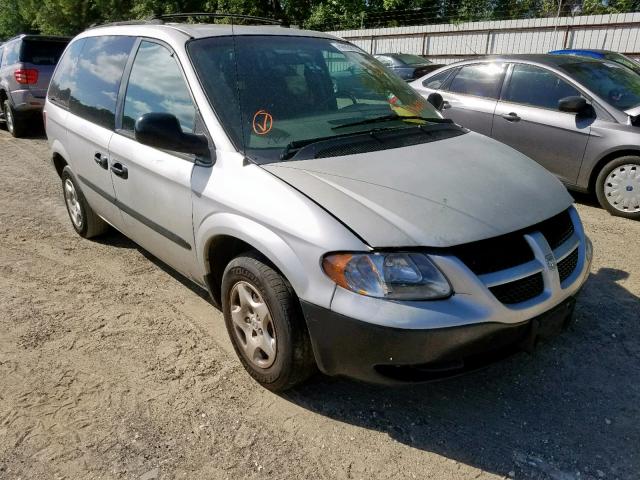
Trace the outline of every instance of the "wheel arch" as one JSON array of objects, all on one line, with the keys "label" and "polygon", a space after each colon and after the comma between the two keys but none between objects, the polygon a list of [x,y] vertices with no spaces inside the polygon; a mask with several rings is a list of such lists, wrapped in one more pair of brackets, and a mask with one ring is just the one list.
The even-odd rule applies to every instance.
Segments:
[{"label": "wheel arch", "polygon": [[595,193],[596,181],[599,174],[605,166],[607,164],[613,160],[625,156],[635,156],[640,157],[640,149],[628,148],[624,148],[626,149],[617,150],[608,153],[598,160],[598,161],[592,170],[589,178],[588,189],[590,193]]},{"label": "wheel arch", "polygon": [[62,145],[58,140],[54,140],[52,144],[51,162],[60,178],[62,176],[62,172],[65,166],[69,165],[68,158],[66,151]]},{"label": "wheel arch", "polygon": [[221,305],[221,292],[222,274],[226,266],[233,258],[246,251],[254,251],[265,257],[273,267],[287,279],[298,296],[308,288],[308,280],[302,263],[293,250],[280,236],[266,227],[252,220],[229,213],[220,213],[212,215],[205,220],[196,234],[196,245],[198,245],[198,256],[205,272],[204,279],[214,300]]}]

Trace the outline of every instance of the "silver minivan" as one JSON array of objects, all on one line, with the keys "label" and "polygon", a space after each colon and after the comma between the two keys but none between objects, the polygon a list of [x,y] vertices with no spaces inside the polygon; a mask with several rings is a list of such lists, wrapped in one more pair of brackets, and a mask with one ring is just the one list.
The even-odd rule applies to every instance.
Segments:
[{"label": "silver minivan", "polygon": [[53,71],[70,38],[35,35],[20,35],[0,45],[0,118],[4,119],[8,131],[15,137],[19,137],[26,133],[35,118],[40,116],[44,105],[46,94]]},{"label": "silver minivan", "polygon": [[270,390],[284,390],[304,380],[316,370],[383,384],[430,380],[471,370],[519,349],[531,350],[538,340],[558,332],[570,324],[576,296],[589,274],[591,247],[567,190],[553,175],[511,148],[443,119],[434,107],[372,57],[352,45],[328,34],[279,27],[166,23],[158,22],[105,26],[86,31],[70,43],[54,75],[45,107],[47,135],[72,225],[80,236],[90,238],[112,226],[207,291],[222,310],[235,351],[251,376]]},{"label": "silver minivan", "polygon": [[480,58],[454,64],[429,74],[411,84],[424,98],[436,92],[443,97],[443,115],[466,127],[511,146],[533,159],[558,176],[568,188],[596,194],[601,206],[614,215],[640,220],[640,75],[614,62],[576,56],[535,54],[531,55],[508,55]]}]

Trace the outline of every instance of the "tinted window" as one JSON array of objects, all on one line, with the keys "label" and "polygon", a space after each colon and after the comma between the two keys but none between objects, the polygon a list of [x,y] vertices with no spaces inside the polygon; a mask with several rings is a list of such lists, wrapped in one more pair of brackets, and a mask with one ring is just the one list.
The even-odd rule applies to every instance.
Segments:
[{"label": "tinted window", "polygon": [[2,63],[3,68],[5,66],[12,65],[19,62],[19,57],[20,41],[15,41],[4,46],[4,55]]},{"label": "tinted window", "polygon": [[452,72],[452,68],[443,72],[437,74],[423,81],[423,86],[427,88],[433,89],[435,90],[440,89]]},{"label": "tinted window", "polygon": [[580,83],[618,109],[625,110],[636,107],[640,105],[640,76],[628,69],[615,63],[609,62],[581,62],[561,65],[561,68]]},{"label": "tinted window", "polygon": [[388,67],[392,67],[394,64],[393,60],[391,58],[384,56],[376,56],[377,59],[384,65]]},{"label": "tinted window", "polygon": [[407,65],[412,65],[410,66],[419,65],[424,65],[432,63],[425,58],[417,55],[407,54],[397,54],[396,57],[399,61]]},{"label": "tinted window", "polygon": [[461,67],[449,86],[448,90],[457,93],[490,98],[497,98],[499,93],[505,69],[505,64],[488,63],[486,64],[474,64]]},{"label": "tinted window", "polygon": [[69,105],[71,112],[103,127],[113,129],[115,125],[115,114],[117,97],[124,68],[134,41],[133,37],[111,36],[85,38],[85,43],[77,64]]},{"label": "tinted window", "polygon": [[64,41],[49,41],[33,39],[28,39],[23,42],[20,57],[22,62],[37,65],[47,65],[51,66],[57,64],[68,42]]},{"label": "tinted window", "polygon": [[62,57],[53,77],[49,88],[48,95],[49,99],[54,103],[60,106],[67,108],[69,104],[69,100],[72,88],[75,86],[75,78],[77,74],[77,70],[78,60],[86,40],[82,39],[71,44],[69,48]]},{"label": "tinted window", "polygon": [[142,41],[134,61],[125,98],[123,128],[127,130],[133,130],[136,119],[147,113],[170,113],[176,116],[179,120],[183,130],[189,132],[194,132],[195,110],[189,91],[178,65],[170,50],[158,44]]},{"label": "tinted window", "polygon": [[545,69],[529,65],[515,65],[513,69],[511,77],[504,96],[504,100],[506,101],[550,109],[557,109],[559,100],[569,96],[579,96],[580,92],[553,73]]}]

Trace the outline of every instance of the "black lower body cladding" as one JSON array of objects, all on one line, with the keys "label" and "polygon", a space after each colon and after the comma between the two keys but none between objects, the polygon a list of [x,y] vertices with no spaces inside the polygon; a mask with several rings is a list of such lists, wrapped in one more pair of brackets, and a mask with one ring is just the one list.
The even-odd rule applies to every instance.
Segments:
[{"label": "black lower body cladding", "polygon": [[309,330],[316,360],[321,371],[326,374],[345,376],[372,383],[389,384],[435,380],[456,375],[479,368],[521,350],[532,351],[538,340],[556,335],[568,326],[573,317],[575,299],[570,297],[553,309],[535,318],[516,324],[490,322],[445,328],[418,330],[399,329],[379,326],[350,318],[306,302],[301,302]]}]

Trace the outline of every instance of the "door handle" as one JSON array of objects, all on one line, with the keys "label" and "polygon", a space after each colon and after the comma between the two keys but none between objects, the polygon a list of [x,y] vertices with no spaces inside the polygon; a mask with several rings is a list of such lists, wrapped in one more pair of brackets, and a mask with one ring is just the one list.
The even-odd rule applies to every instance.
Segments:
[{"label": "door handle", "polygon": [[105,156],[98,152],[94,154],[94,161],[102,168],[106,170],[108,169],[108,158]]},{"label": "door handle", "polygon": [[504,119],[510,122],[516,122],[520,120],[521,118],[514,112],[510,112],[510,113],[501,115]]},{"label": "door handle", "polygon": [[117,176],[121,178],[126,179],[128,178],[128,171],[127,167],[122,164],[118,162],[112,164],[111,169],[112,173]]}]

